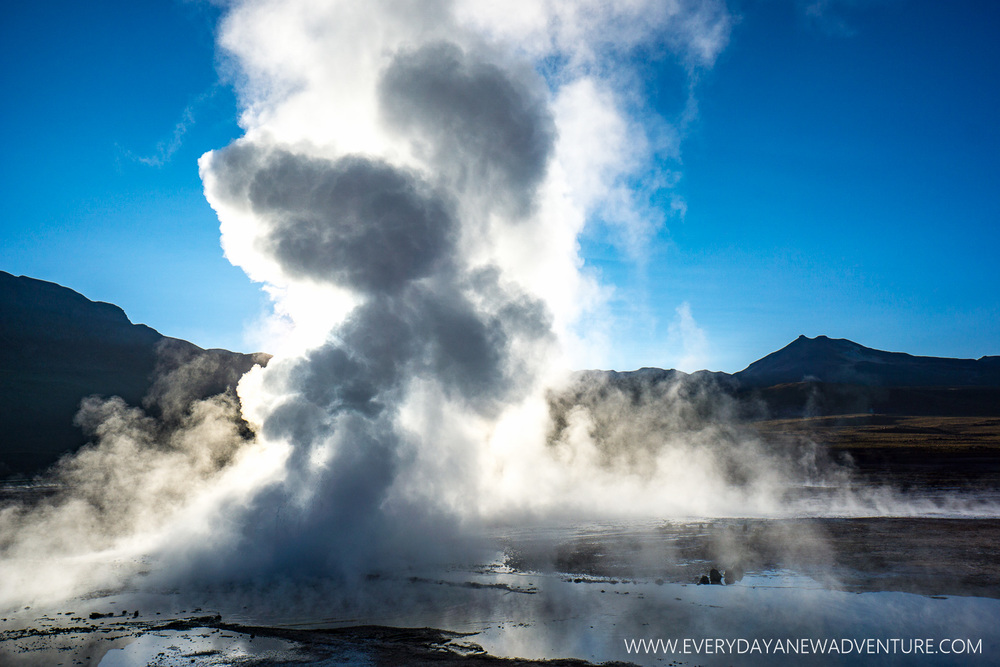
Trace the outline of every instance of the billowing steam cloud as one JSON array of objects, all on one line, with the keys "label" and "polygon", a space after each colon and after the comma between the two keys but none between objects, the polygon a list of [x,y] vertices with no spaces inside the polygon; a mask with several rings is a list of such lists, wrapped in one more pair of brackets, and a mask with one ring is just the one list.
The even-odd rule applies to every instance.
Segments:
[{"label": "billowing steam cloud", "polygon": [[[305,344],[275,344],[289,352],[243,386],[241,398],[262,442],[288,447],[282,482],[256,498],[248,515],[290,505],[302,537],[261,535],[259,521],[238,552],[260,554],[263,569],[301,558],[326,570],[354,571],[354,561],[376,568],[381,559],[419,560],[406,527],[446,526],[512,511],[609,510],[596,502],[621,494],[621,473],[588,458],[582,434],[550,442],[546,388],[565,379],[565,349],[579,343],[573,327],[595,289],[580,273],[575,241],[590,213],[613,201],[626,221],[642,208],[620,191],[631,170],[651,168],[655,142],[629,112],[636,104],[625,92],[629,58],[674,49],[691,71],[710,63],[725,40],[729,17],[715,4],[528,3],[504,14],[521,17],[514,26],[487,6],[399,3],[337,8],[335,20],[320,22],[306,7],[265,4],[239,7],[228,18],[221,38],[248,77],[247,136],[232,146],[204,157],[201,166],[209,200],[219,213],[227,254],[252,276],[270,284],[295,333],[312,330]],[[337,315],[314,317],[328,302]],[[593,482],[594,468],[606,469],[604,480]]]},{"label": "billowing steam cloud", "polygon": [[[260,227],[254,250],[275,263],[290,281],[323,282],[348,291],[358,302],[322,344],[293,357],[275,360],[262,375],[258,393],[270,397],[257,426],[262,441],[290,445],[283,483],[254,499],[251,514],[286,506],[293,516],[294,534],[262,535],[258,517],[246,522],[255,528],[238,551],[259,554],[261,568],[288,567],[353,572],[356,562],[373,566],[376,554],[413,561],[405,542],[386,549],[381,540],[396,538],[403,527],[421,523],[446,495],[443,485],[475,495],[462,480],[472,478],[478,445],[473,438],[453,444],[451,454],[458,466],[449,483],[435,471],[413,486],[412,475],[448,456],[447,431],[473,419],[494,419],[510,400],[520,400],[533,380],[530,366],[517,351],[545,344],[550,335],[545,305],[503,282],[495,266],[471,266],[460,251],[462,233],[455,190],[431,183],[416,170],[360,155],[323,159],[243,143],[211,156],[203,165],[217,184],[213,199],[223,212],[228,205],[248,210]],[[488,138],[479,146],[463,147],[481,173],[463,174],[472,185],[484,188],[497,182],[518,197],[521,210],[532,200],[537,181],[511,185],[520,151],[538,164],[537,150],[501,150]],[[446,407],[435,433],[404,428],[403,413],[417,394]],[[470,87],[519,91],[497,71],[488,70],[489,75],[460,81]],[[451,61],[462,56],[456,47],[433,46],[426,57]],[[544,114],[535,114],[535,124],[552,124]],[[529,129],[525,133],[550,138],[552,133]],[[273,545],[278,553],[262,553]],[[249,390],[244,401],[254,404]]]},{"label": "billowing steam cloud", "polygon": [[[349,579],[398,564],[454,558],[472,524],[501,517],[562,513],[651,515],[770,511],[778,500],[775,482],[802,461],[771,464],[767,449],[732,429],[722,408],[701,413],[682,388],[660,389],[654,398],[675,406],[654,418],[653,400],[629,401],[616,394],[599,406],[584,389],[576,405],[559,404],[571,364],[590,359],[594,341],[580,324],[596,321],[602,290],[582,272],[576,238],[587,223],[616,225],[633,245],[659,223],[628,185],[641,173],[669,183],[661,165],[675,155],[681,130],[653,118],[635,94],[635,62],[675,57],[694,79],[724,47],[731,21],[721,2],[557,0],[516,3],[261,0],[233,3],[221,25],[219,42],[237,72],[245,136],[199,162],[207,198],[219,215],[226,256],[267,288],[275,303],[271,363],[248,374],[239,386],[242,414],[256,435],[250,441],[230,399],[190,404],[168,431],[115,400],[85,406],[96,444],[60,469],[71,490],[36,507],[5,510],[1,548],[10,569],[0,596],[4,604],[113,585],[149,569],[149,580],[177,583],[192,577],[252,578],[299,573]],[[38,578],[39,563],[57,563],[64,579]]]}]

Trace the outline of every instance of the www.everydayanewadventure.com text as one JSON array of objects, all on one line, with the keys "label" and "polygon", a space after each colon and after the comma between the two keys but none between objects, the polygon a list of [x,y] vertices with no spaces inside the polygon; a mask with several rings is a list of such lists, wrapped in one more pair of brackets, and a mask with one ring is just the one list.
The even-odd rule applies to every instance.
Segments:
[{"label": "www.everydayanewadventure.com text", "polygon": [[690,638],[648,639],[625,638],[625,651],[630,654],[729,654],[736,655],[827,654],[882,655],[904,654],[982,654],[982,639],[973,640],[968,638],[868,638],[864,639],[836,638],[819,639],[811,638],[734,639],[712,638],[694,639]]}]

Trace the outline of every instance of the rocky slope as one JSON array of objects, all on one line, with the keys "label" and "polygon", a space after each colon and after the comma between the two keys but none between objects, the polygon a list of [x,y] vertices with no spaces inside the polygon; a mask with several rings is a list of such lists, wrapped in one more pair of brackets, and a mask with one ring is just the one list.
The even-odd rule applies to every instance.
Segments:
[{"label": "rocky slope", "polygon": [[132,405],[144,405],[154,417],[166,409],[164,400],[153,400],[153,394],[167,395],[163,381],[184,369],[184,389],[169,391],[175,409],[183,409],[182,403],[233,390],[240,377],[255,364],[266,364],[268,354],[241,354],[223,350],[204,350],[184,340],[166,337],[147,326],[130,322],[123,310],[115,305],[91,301],[77,292],[53,283],[0,272],[0,476],[35,473],[54,463],[61,455],[85,445],[86,437],[73,421],[82,399],[90,395],[119,396]]}]

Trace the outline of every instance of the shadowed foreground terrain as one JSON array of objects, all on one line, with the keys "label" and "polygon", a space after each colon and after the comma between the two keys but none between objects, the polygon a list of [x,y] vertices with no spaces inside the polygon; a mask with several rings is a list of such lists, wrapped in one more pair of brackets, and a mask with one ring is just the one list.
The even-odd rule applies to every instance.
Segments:
[{"label": "shadowed foreground terrain", "polygon": [[[575,659],[538,660],[508,659],[488,655],[474,640],[474,633],[457,633],[428,628],[397,628],[373,626],[315,629],[278,628],[226,623],[218,616],[193,616],[164,622],[118,618],[91,620],[76,617],[60,622],[52,618],[49,625],[0,634],[0,641],[30,645],[32,638],[49,645],[40,651],[6,654],[10,665],[96,664],[111,649],[127,646],[138,636],[154,636],[170,640],[156,644],[156,653],[149,655],[149,665],[191,664],[232,665],[255,667],[302,664],[365,665],[403,665],[417,667],[460,665],[479,665],[485,667],[525,667],[539,665],[555,667],[583,667],[592,663]],[[630,663],[606,662],[609,667]],[[76,659],[64,662],[71,655]]]},{"label": "shadowed foreground terrain", "polygon": [[[776,656],[634,656],[625,652],[622,641],[631,637],[966,637],[986,644],[981,658],[990,659],[1000,647],[991,619],[1000,611],[1000,519],[932,519],[925,517],[804,520],[726,520],[510,529],[499,538],[508,557],[501,571],[491,567],[455,570],[424,578],[397,573],[370,580],[372,598],[389,595],[397,604],[368,613],[337,600],[335,587],[317,601],[286,599],[287,590],[234,606],[230,590],[206,591],[198,601],[175,599],[170,593],[142,596],[123,591],[68,602],[55,609],[25,609],[0,620],[0,658],[4,665],[214,665],[497,665],[671,664],[676,665],[775,664]],[[738,560],[742,579],[726,585],[696,585],[697,579],[711,568],[730,570]],[[795,656],[778,656],[778,664],[801,664]],[[961,664],[954,658],[926,664]]]},{"label": "shadowed foreground terrain", "polygon": [[649,579],[672,583],[695,583],[713,567],[722,572],[736,568],[751,573],[794,571],[835,589],[856,592],[898,591],[923,595],[958,595],[1000,598],[1000,519],[968,518],[848,517],[804,519],[726,519],[663,523],[659,525],[597,525],[584,527],[553,540],[551,535],[523,533],[510,538],[514,557],[510,562],[519,570],[557,572],[581,578],[578,583],[606,584],[608,580]]}]

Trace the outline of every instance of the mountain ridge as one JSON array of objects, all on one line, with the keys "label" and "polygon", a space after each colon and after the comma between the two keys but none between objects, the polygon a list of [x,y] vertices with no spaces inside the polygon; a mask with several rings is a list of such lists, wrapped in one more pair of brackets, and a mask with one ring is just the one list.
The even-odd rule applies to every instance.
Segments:
[{"label": "mountain ridge", "polygon": [[732,375],[744,387],[763,387],[811,380],[826,383],[868,386],[923,387],[948,386],[955,387],[1000,386],[1000,357],[984,356],[978,359],[966,359],[912,355],[900,352],[889,352],[867,347],[846,339],[833,339],[823,335],[812,338],[801,335],[785,347],[752,363],[745,369]]},{"label": "mountain ridge", "polygon": [[129,405],[142,406],[154,417],[162,417],[166,407],[153,391],[162,391],[165,380],[182,366],[192,370],[184,375],[187,384],[179,394],[180,407],[202,398],[233,390],[240,377],[255,364],[266,365],[269,354],[242,354],[219,349],[204,350],[190,342],[165,336],[144,324],[133,324],[118,305],[86,299],[84,295],[55,283],[0,271],[0,475],[31,474],[54,463],[61,455],[85,445],[87,437],[73,421],[83,399],[90,395],[119,396]]},{"label": "mountain ridge", "polygon": [[754,421],[872,413],[919,416],[1000,416],[1000,356],[984,356],[974,360],[938,357],[925,357],[873,349],[846,339],[833,339],[826,336],[807,337],[803,334],[782,348],[752,363],[745,369],[733,374],[703,370],[687,373],[673,369],[644,368],[634,371],[585,371],[578,375],[577,385],[571,390],[582,396],[580,382],[604,384],[628,391],[634,396],[665,382],[681,382],[724,394],[735,400],[739,418]]},{"label": "mountain ridge", "polygon": [[[155,395],[172,373],[183,367],[195,370],[183,374],[181,411],[194,400],[233,391],[241,376],[254,365],[265,365],[271,356],[263,353],[245,354],[219,349],[205,350],[185,340],[167,337],[145,325],[132,323],[123,309],[114,304],[89,300],[83,295],[58,284],[0,271],[0,475],[32,474],[54,463],[59,457],[84,445],[87,439],[73,420],[83,398],[91,395],[116,396],[160,419],[166,410]],[[646,388],[669,383],[685,383],[721,392],[735,399],[741,419],[762,419],[875,412],[889,414],[1000,415],[1000,356],[984,356],[976,360],[918,356],[872,349],[846,339],[800,336],[784,347],[733,373],[702,370],[693,373],[649,367],[631,371],[579,371],[576,379],[594,386],[612,385],[637,395]]]},{"label": "mountain ridge", "polygon": [[673,369],[646,367],[631,371],[591,370],[582,373],[602,373],[635,378],[687,377],[714,380],[734,388],[749,389],[807,382],[879,387],[1000,387],[1000,355],[985,355],[977,359],[921,356],[900,352],[890,352],[867,347],[847,339],[836,339],[821,335],[811,338],[801,334],[788,345],[753,362],[744,369],[735,373],[701,370],[690,373]]}]

